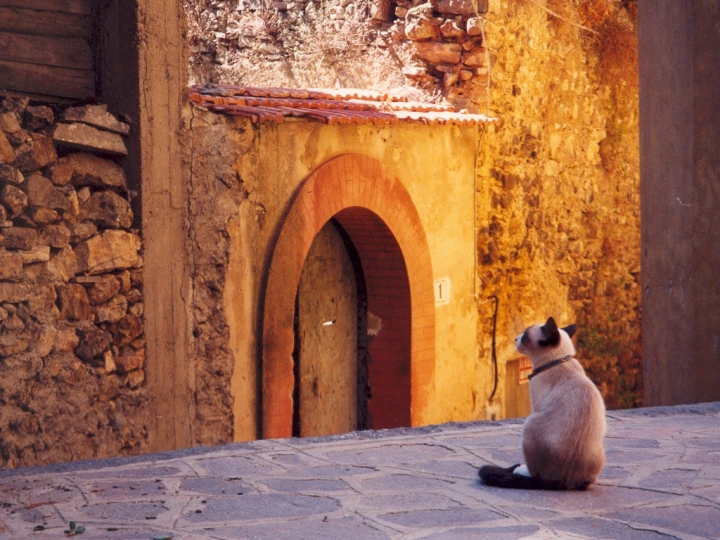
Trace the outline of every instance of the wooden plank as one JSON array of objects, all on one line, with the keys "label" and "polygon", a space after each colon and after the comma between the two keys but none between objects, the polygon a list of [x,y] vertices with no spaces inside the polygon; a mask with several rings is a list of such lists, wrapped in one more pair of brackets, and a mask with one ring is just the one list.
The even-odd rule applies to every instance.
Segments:
[{"label": "wooden plank", "polygon": [[42,36],[4,32],[0,32],[0,60],[32,64],[36,64],[77,69],[94,69],[92,51],[88,42],[83,39],[48,36]]},{"label": "wooden plank", "polygon": [[4,61],[0,60],[0,89],[4,90],[79,99],[86,99],[95,95],[95,73],[91,70],[81,70]]},{"label": "wooden plank", "polygon": [[72,37],[90,40],[92,33],[92,17],[88,15],[43,11],[13,7],[6,7],[3,3],[0,7],[0,31],[51,36]]},{"label": "wooden plank", "polygon": [[2,5],[6,7],[17,7],[47,11],[66,13],[73,13],[81,15],[92,15],[92,0],[2,0]]}]

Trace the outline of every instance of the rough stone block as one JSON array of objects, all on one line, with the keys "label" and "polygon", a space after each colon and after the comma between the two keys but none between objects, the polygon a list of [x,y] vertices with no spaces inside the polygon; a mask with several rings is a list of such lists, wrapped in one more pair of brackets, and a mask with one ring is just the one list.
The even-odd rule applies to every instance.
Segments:
[{"label": "rough stone block", "polygon": [[20,145],[16,151],[16,166],[23,172],[29,172],[38,170],[46,166],[57,162],[58,158],[52,139],[45,136],[37,136],[37,137]]},{"label": "rough stone block", "polygon": [[142,322],[138,317],[132,315],[128,315],[110,327],[114,337],[114,344],[119,347],[129,344],[143,333],[144,329]]},{"label": "rough stone block", "polygon": [[123,295],[116,295],[108,301],[96,306],[96,322],[116,322],[123,318],[127,313],[128,301]]},{"label": "rough stone block", "polygon": [[23,264],[31,264],[39,262],[46,262],[50,260],[50,247],[46,245],[38,246],[31,249],[18,252],[21,257]]},{"label": "rough stone block", "polygon": [[35,247],[38,235],[35,229],[24,227],[12,227],[4,229],[3,234],[5,237],[5,248],[15,249],[29,250]]},{"label": "rough stone block", "polygon": [[59,328],[55,336],[53,347],[54,351],[72,352],[79,344],[80,340],[75,329],[68,327]]},{"label": "rough stone block", "polygon": [[130,125],[119,121],[115,116],[108,112],[106,103],[98,105],[87,105],[79,107],[70,107],[62,114],[61,119],[66,122],[79,122],[93,126],[111,132],[127,136],[130,131]]},{"label": "rough stone block", "polygon": [[433,14],[433,10],[432,5],[428,2],[409,9],[405,17],[406,22],[405,27],[405,33],[408,39],[413,40],[421,40],[434,39],[439,37],[439,31],[437,27],[432,24]]},{"label": "rough stone block", "polygon": [[10,165],[0,163],[0,182],[8,183],[18,185],[24,181],[24,177],[20,170]]},{"label": "rough stone block", "polygon": [[22,259],[19,253],[15,252],[0,251],[0,280],[7,281],[20,281],[22,278]]},{"label": "rough stone block", "polygon": [[70,238],[70,243],[74,245],[82,241],[87,239],[96,234],[98,230],[96,224],[89,222],[81,222],[72,228]]},{"label": "rough stone block", "polygon": [[114,270],[130,268],[139,264],[138,252],[141,247],[141,240],[136,234],[117,230],[107,230],[105,232],[77,244],[74,249],[78,262],[78,273],[86,272],[92,275],[103,273]]},{"label": "rough stone block", "polygon": [[40,229],[38,240],[38,243],[44,245],[54,248],[66,248],[69,244],[71,234],[70,231],[64,223],[61,223],[56,225],[48,225]]},{"label": "rough stone block", "polygon": [[90,304],[85,288],[81,285],[77,284],[68,284],[58,290],[58,294],[60,306],[60,313],[62,318],[73,321],[90,321],[94,319],[95,315]]},{"label": "rough stone block", "polygon": [[12,185],[8,184],[0,191],[0,201],[6,208],[9,211],[10,217],[14,217],[20,214],[28,206],[28,199],[26,194],[20,189]]},{"label": "rough stone block", "polygon": [[4,132],[0,132],[0,163],[5,164],[10,164],[14,163],[15,159],[15,152],[12,147],[7,137]]},{"label": "rough stone block", "polygon": [[75,253],[70,247],[66,247],[52,257],[45,267],[46,274],[50,281],[55,282],[68,282],[77,272],[77,259]]},{"label": "rough stone block", "polygon": [[102,228],[123,228],[127,229],[131,227],[133,220],[133,213],[130,205],[127,200],[121,197],[112,191],[107,190],[92,194],[88,200],[83,204],[79,215],[79,219],[88,220],[92,221]]},{"label": "rough stone block", "polygon": [[456,15],[462,15],[466,16],[484,13],[488,11],[488,0],[477,0],[477,13],[472,0],[438,0],[438,1],[435,7],[436,11],[443,14]]},{"label": "rough stone block", "polygon": [[440,31],[441,35],[445,38],[460,38],[465,35],[465,31],[461,28],[458,25],[454,20],[446,20],[440,27]]},{"label": "rough stone block", "polygon": [[[119,379],[117,375],[111,375],[104,378],[101,386],[99,400],[102,402],[113,400],[119,393],[120,385]],[[107,373],[113,373],[114,368],[109,370],[108,367],[113,367],[108,365],[107,361],[108,355],[105,356],[106,361],[105,368]],[[109,358],[113,358],[111,354]]]},{"label": "rough stone block", "polygon": [[392,4],[390,0],[372,0],[370,8],[370,13],[373,20],[381,22],[385,22],[390,20],[391,8]]},{"label": "rough stone block", "polygon": [[145,379],[145,375],[143,370],[139,369],[127,373],[127,382],[130,388],[136,388],[142,384]]},{"label": "rough stone block", "polygon": [[462,49],[461,45],[457,43],[435,42],[415,42],[417,56],[431,64],[438,64],[447,63],[456,64],[460,62]]},{"label": "rough stone block", "polygon": [[55,304],[57,298],[57,294],[54,286],[49,284],[37,286],[35,293],[28,301],[28,308],[34,317],[44,321],[57,319],[60,315]]},{"label": "rough stone block", "polygon": [[43,225],[55,222],[60,218],[58,212],[50,208],[40,207],[42,208],[33,208],[30,212],[30,217],[36,225]]},{"label": "rough stone block", "polygon": [[[105,351],[108,350],[112,342],[112,338],[109,333],[93,325],[78,329],[78,334],[80,338],[79,345],[73,350],[83,361],[90,362],[102,356]],[[104,357],[102,357],[102,365],[104,365]]]},{"label": "rough stone block", "polygon": [[466,25],[466,29],[468,36],[481,36],[483,32],[483,27],[482,29],[483,22],[481,18],[477,17],[472,17],[468,19]]},{"label": "rough stone block", "polygon": [[71,203],[62,191],[55,187],[50,180],[38,174],[33,174],[26,179],[26,190],[28,198],[28,205],[36,207],[42,207],[65,211],[71,209]]},{"label": "rough stone block", "polygon": [[0,131],[10,135],[22,130],[20,122],[19,117],[15,112],[9,111],[8,112],[0,113]]},{"label": "rough stone block", "polygon": [[480,48],[475,49],[464,55],[462,60],[463,64],[469,67],[480,67],[486,64],[486,54],[484,48],[480,47]]},{"label": "rough stone block", "polygon": [[0,282],[0,302],[9,302],[7,303],[15,304],[26,301],[36,293],[36,286],[32,283],[21,282],[21,283]]},{"label": "rough stone block", "polygon": [[23,113],[23,124],[26,129],[34,131],[53,123],[55,119],[54,114],[51,108],[46,106],[28,106]]},{"label": "rough stone block", "polygon": [[133,351],[133,354],[120,354],[115,360],[118,372],[122,373],[126,373],[137,369],[141,369],[143,366],[145,358],[145,350],[142,349],[137,351]]},{"label": "rough stone block", "polygon": [[85,150],[97,151],[120,155],[127,155],[127,149],[121,136],[115,133],[104,131],[83,123],[76,122],[71,124],[57,124],[53,133],[53,140],[57,143],[63,146]]},{"label": "rough stone block", "polygon": [[120,283],[114,275],[108,274],[106,275],[100,276],[100,280],[95,282],[88,292],[88,296],[91,304],[98,304],[106,302],[115,296],[120,290]]},{"label": "rough stone block", "polygon": [[69,184],[71,181],[73,176],[74,168],[72,164],[67,162],[63,162],[62,157],[59,162],[52,166],[50,170],[50,177],[53,183],[60,186]]},{"label": "rough stone block", "polygon": [[72,182],[74,186],[79,187],[86,186],[127,188],[127,182],[125,174],[122,168],[113,162],[88,153],[74,153],[62,158],[59,163],[72,166],[73,171],[72,176]]}]

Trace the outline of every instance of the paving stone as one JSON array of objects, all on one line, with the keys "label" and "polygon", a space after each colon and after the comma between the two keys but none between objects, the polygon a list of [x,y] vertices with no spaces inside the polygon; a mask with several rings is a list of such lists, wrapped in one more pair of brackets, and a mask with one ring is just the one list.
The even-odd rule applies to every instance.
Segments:
[{"label": "paving stone", "polygon": [[79,510],[78,522],[82,519],[99,520],[114,522],[125,523],[135,521],[144,521],[150,519],[155,519],[168,510],[160,500],[153,502],[140,502],[130,501],[116,502],[116,501],[93,504]]},{"label": "paving stone", "polygon": [[236,457],[227,457],[199,460],[198,465],[209,475],[219,477],[240,477],[247,474],[264,475],[274,472],[279,472],[283,470],[278,467],[275,467],[257,458],[242,456]]},{"label": "paving stone", "polygon": [[[516,421],[488,423],[482,422],[351,434],[313,439],[267,440],[100,461],[68,463],[41,468],[0,471],[0,538],[60,538],[70,519],[86,526],[82,539],[148,539],[161,533],[172,533],[176,539],[377,538],[489,539],[548,538],[625,539],[720,538],[720,466],[714,457],[720,448],[720,405],[714,404],[611,412],[606,466],[598,483],[583,492],[553,492],[506,490],[483,486],[477,479],[477,466],[490,461],[503,464],[510,454],[519,452],[521,425]],[[22,302],[25,294],[15,283],[0,282],[0,296]],[[8,357],[5,362],[22,360],[22,354]],[[32,531],[39,524],[45,531]]]},{"label": "paving stone", "polygon": [[357,516],[345,516],[338,518],[320,517],[304,520],[295,520],[289,523],[273,523],[253,526],[249,525],[227,528],[214,529],[212,538],[235,539],[241,538],[256,539],[281,539],[334,540],[343,539],[384,540],[392,537]]},{"label": "paving stone", "polygon": [[274,479],[262,482],[262,484],[275,491],[288,492],[328,491],[340,491],[350,488],[344,481],[328,479]]},{"label": "paving stone", "polygon": [[312,467],[309,468],[295,469],[290,472],[293,476],[300,476],[316,478],[342,478],[351,477],[357,475],[365,475],[377,472],[377,468],[369,467],[349,466],[327,465],[326,466]]},{"label": "paving stone", "polygon": [[472,540],[476,539],[481,540],[506,540],[516,538],[523,538],[530,537],[540,529],[534,525],[525,525],[523,526],[477,528],[470,527],[464,528],[455,528],[438,533],[423,537],[423,540]]},{"label": "paving stone", "polygon": [[453,454],[452,450],[439,446],[435,446],[427,444],[407,444],[405,445],[397,445],[387,446],[380,448],[358,449],[353,449],[336,452],[330,452],[326,454],[329,459],[344,463],[349,463],[357,465],[367,465],[384,464],[389,462],[402,463],[411,463],[416,460],[426,460],[432,458],[446,457]]},{"label": "paving stone", "polygon": [[357,504],[358,508],[363,509],[373,509],[385,511],[389,508],[402,510],[423,509],[447,509],[460,505],[457,501],[446,496],[435,493],[395,493],[387,494],[371,495],[360,497]]},{"label": "paving stone", "polygon": [[340,503],[335,499],[297,494],[270,493],[268,494],[252,494],[228,497],[213,497],[207,499],[204,509],[200,512],[195,512],[185,515],[183,519],[193,523],[202,522],[235,521],[255,519],[280,518],[289,518],[331,513],[340,508]]},{"label": "paving stone", "polygon": [[649,508],[647,507],[626,509],[612,513],[609,517],[637,524],[660,527],[669,531],[692,534],[702,538],[720,538],[720,508],[698,504],[684,504],[682,505]]},{"label": "paving stone", "polygon": [[663,469],[653,473],[649,477],[645,478],[638,482],[637,486],[646,488],[667,489],[678,491],[691,484],[697,475],[697,471],[693,470],[679,469]]},{"label": "paving stone", "polygon": [[661,540],[674,538],[673,536],[660,533],[655,531],[639,530],[628,525],[615,522],[609,519],[605,519],[590,517],[585,517],[565,520],[555,521],[552,524],[554,530],[572,533],[585,536],[591,538],[600,538],[610,540]]},{"label": "paving stone", "polygon": [[485,509],[471,509],[463,507],[456,507],[447,509],[437,510],[433,509],[429,510],[417,510],[401,512],[387,513],[380,516],[383,520],[407,527],[417,528],[426,527],[443,527],[463,525],[475,525],[479,523],[500,519],[504,517],[500,513]]},{"label": "paving stone", "polygon": [[180,490],[210,495],[229,495],[250,492],[251,488],[237,478],[199,477],[187,478],[183,479],[180,485]]}]

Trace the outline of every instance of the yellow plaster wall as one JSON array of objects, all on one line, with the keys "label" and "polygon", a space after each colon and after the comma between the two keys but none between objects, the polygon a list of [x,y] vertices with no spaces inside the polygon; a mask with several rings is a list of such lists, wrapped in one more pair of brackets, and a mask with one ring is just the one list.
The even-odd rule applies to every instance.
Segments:
[{"label": "yellow plaster wall", "polygon": [[232,387],[235,440],[252,440],[258,434],[257,399],[259,310],[267,265],[272,254],[273,243],[296,190],[310,172],[332,158],[345,153],[360,153],[379,160],[391,175],[397,177],[412,196],[426,234],[432,260],[434,279],[449,277],[452,284],[450,304],[436,307],[436,366],[434,392],[422,424],[473,419],[477,417],[476,403],[484,403],[486,396],[476,396],[478,388],[487,386],[476,379],[492,377],[490,366],[478,370],[477,313],[475,306],[475,230],[475,157],[477,146],[477,127],[402,125],[387,127],[335,125],[331,126],[302,121],[255,126],[242,120],[218,117],[209,120],[236,132],[228,137],[253,141],[247,151],[237,153],[233,166],[247,191],[247,197],[238,204],[236,220],[228,227],[231,249],[224,300],[234,361]]}]

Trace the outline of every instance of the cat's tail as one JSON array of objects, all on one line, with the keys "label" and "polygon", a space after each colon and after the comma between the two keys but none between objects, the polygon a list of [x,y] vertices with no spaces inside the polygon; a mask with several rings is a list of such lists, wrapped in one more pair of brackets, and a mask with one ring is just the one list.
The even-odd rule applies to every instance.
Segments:
[{"label": "cat's tail", "polygon": [[521,465],[517,464],[507,468],[503,468],[492,465],[486,465],[480,468],[479,473],[479,477],[485,485],[504,488],[538,490],[563,490],[568,489],[564,481],[558,481],[544,480],[539,477],[532,477],[512,472]]}]

